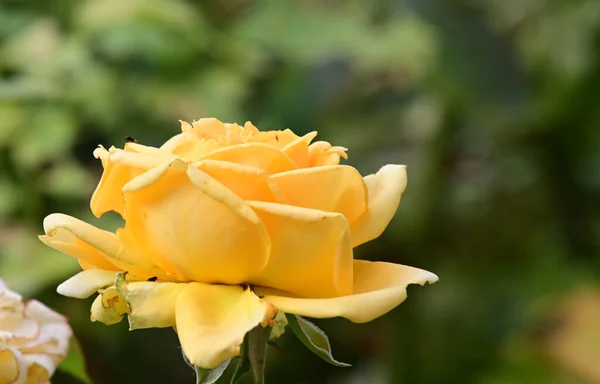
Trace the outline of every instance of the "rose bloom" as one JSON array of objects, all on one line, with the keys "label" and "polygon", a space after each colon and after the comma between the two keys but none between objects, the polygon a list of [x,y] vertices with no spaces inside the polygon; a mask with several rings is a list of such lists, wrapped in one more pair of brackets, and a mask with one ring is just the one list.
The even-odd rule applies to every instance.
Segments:
[{"label": "rose bloom", "polygon": [[[379,236],[395,214],[407,181],[404,165],[386,165],[378,172],[363,178],[355,168],[339,164],[347,149],[320,141],[311,143],[317,132],[300,137],[289,130],[261,132],[248,121],[243,127],[209,118],[189,124],[182,121],[182,131],[158,148],[127,142],[124,149],[99,147],[93,154],[102,161],[104,172],[91,201],[91,210],[98,217],[108,211],[116,211],[125,219],[125,226],[111,233],[64,214],[51,214],[44,221],[45,236],[40,237],[44,243],[78,259],[83,271],[60,285],[57,292],[81,299],[100,292],[92,306],[92,319],[112,325],[128,313],[130,329],[154,327],[175,327],[186,356],[193,365],[209,369],[238,354],[245,334],[257,325],[270,325],[277,311],[317,318],[344,317],[358,323],[370,321],[391,310],[406,298],[406,285],[437,282],[437,276],[427,271],[390,263],[353,260],[353,248]],[[127,271],[127,281],[114,285],[117,271]]]},{"label": "rose bloom", "polygon": [[14,292],[10,291],[2,280],[0,280],[0,384],[21,384],[48,383],[57,366],[65,357],[69,348],[69,342],[72,332],[66,318],[34,300],[23,302],[21,296]]}]

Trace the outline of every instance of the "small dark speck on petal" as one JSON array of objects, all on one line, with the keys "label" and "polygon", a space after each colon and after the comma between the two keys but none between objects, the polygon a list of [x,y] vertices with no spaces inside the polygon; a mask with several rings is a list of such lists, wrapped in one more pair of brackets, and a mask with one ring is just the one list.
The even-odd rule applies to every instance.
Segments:
[{"label": "small dark speck on petal", "polygon": [[153,276],[149,278],[148,277],[147,281],[152,282],[156,281],[157,280],[157,276]]}]

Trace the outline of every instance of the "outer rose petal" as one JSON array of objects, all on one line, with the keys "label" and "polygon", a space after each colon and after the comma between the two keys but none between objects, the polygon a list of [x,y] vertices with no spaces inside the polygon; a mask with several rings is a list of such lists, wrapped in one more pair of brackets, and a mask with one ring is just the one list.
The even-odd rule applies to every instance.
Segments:
[{"label": "outer rose petal", "polygon": [[67,354],[69,347],[69,340],[72,335],[71,329],[67,322],[66,318],[58,314],[39,302],[32,300],[27,303],[26,307],[25,317],[33,320],[40,324],[40,329],[36,339],[30,340],[20,346],[20,350],[24,353],[24,358],[27,362],[29,367],[27,373],[28,379],[27,383],[47,382],[54,372],[57,366],[60,362]]},{"label": "outer rose petal", "polygon": [[211,285],[198,283],[189,283],[179,296],[176,305],[176,327],[183,350],[192,364],[204,368],[214,368],[225,360],[238,356],[240,352],[240,347],[247,332],[260,324],[265,325],[273,319],[276,313],[275,308],[265,301],[259,298],[249,289],[245,290],[238,286]]},{"label": "outer rose petal", "polygon": [[352,250],[349,236],[347,219],[341,214],[271,203],[249,201],[248,204],[253,207],[268,229],[272,244],[272,250],[268,265],[264,270],[250,278],[250,283],[281,289],[305,297],[333,297],[352,293]]},{"label": "outer rose petal", "polygon": [[411,284],[435,283],[439,278],[434,274],[420,269],[391,263],[354,260],[354,293],[351,295],[327,299],[312,299],[293,297],[269,288],[256,287],[255,291],[279,310],[285,312],[315,318],[330,318],[339,316],[347,318],[356,323],[367,322],[385,314],[405,300],[407,296],[406,287]]},{"label": "outer rose petal", "polygon": [[121,320],[123,315],[128,314],[130,330],[148,328],[158,328],[175,326],[175,304],[181,291],[186,287],[185,283],[132,282],[121,288],[111,287],[102,292],[96,299],[92,307],[92,319],[111,325]]},{"label": "outer rose petal", "polygon": [[126,297],[132,312],[128,315],[130,330],[146,328],[160,327],[171,327],[175,325],[175,306],[179,295],[188,284],[182,283],[163,283],[141,282],[134,282],[127,285],[128,292]]},{"label": "outer rose petal", "polygon": [[364,180],[368,188],[369,197],[368,210],[351,225],[352,246],[355,247],[361,244],[376,238],[383,232],[393,217],[397,209],[407,184],[406,166],[402,165],[386,165],[379,170],[376,174],[366,176]]},{"label": "outer rose petal", "polygon": [[113,284],[115,279],[116,273],[114,270],[90,269],[79,273],[60,284],[57,288],[57,292],[62,295],[82,299],[89,297],[100,289],[102,289]]},{"label": "outer rose petal", "polygon": [[97,148],[94,152],[94,156],[101,159],[104,169],[101,179],[92,197],[90,205],[92,211],[95,216],[100,217],[105,212],[113,210],[123,215],[124,204],[121,193],[121,188],[134,177],[172,157],[168,152],[155,148],[132,143],[128,143],[124,150],[112,148],[108,151],[102,147]]},{"label": "outer rose petal", "polygon": [[108,325],[112,325],[120,322],[125,314],[130,313],[130,309],[124,296],[114,287],[109,287],[103,291],[97,296],[92,304],[91,311],[91,316],[90,318],[92,322],[98,321]]},{"label": "outer rose petal", "polygon": [[123,190],[126,203],[126,227],[122,232],[124,236],[137,239],[139,245],[144,245],[143,253],[166,270],[173,270],[187,279],[202,282],[236,284],[246,281],[249,276],[262,270],[267,263],[270,251],[270,243],[266,229],[254,211],[232,192],[205,173],[178,160],[173,161],[146,172],[126,185]]},{"label": "outer rose petal", "polygon": [[23,384],[27,381],[27,363],[22,354],[17,349],[8,347],[0,347],[0,383]]},{"label": "outer rose petal", "polygon": [[24,317],[22,312],[15,312],[8,310],[0,312],[0,324],[3,326],[0,330],[0,342],[2,339],[2,334],[7,333],[11,335],[11,338],[21,339],[25,340],[26,339],[34,338],[39,331],[39,324],[32,320]]},{"label": "outer rose petal", "polygon": [[48,383],[51,375],[55,372],[57,363],[55,363],[54,359],[48,355],[42,354],[36,354],[28,353],[23,356],[29,366],[27,373],[28,379],[26,383]]},{"label": "outer rose petal", "polygon": [[0,309],[9,308],[15,311],[21,311],[23,307],[22,301],[22,297],[17,293],[9,290],[5,282],[0,278]]},{"label": "outer rose petal", "polygon": [[295,169],[298,167],[291,158],[279,150],[266,144],[258,143],[246,143],[222,148],[206,155],[203,159],[218,160],[241,164],[261,169],[270,175]]},{"label": "outer rose petal", "polygon": [[62,219],[62,216],[54,216],[60,214],[53,214],[48,216],[44,220],[44,227],[47,235],[38,236],[42,242],[52,248],[64,253],[77,259],[84,269],[96,269],[94,268],[117,271],[119,268],[110,261],[97,249],[80,239],[68,230],[63,228],[55,227],[54,221]]},{"label": "outer rose petal", "polygon": [[361,175],[355,168],[343,165],[327,166],[300,169],[282,173],[272,176],[272,180],[278,187],[290,205],[321,210],[328,212],[335,212],[342,213],[350,224],[366,211],[368,200],[368,191]]},{"label": "outer rose petal", "polygon": [[137,276],[153,276],[166,277],[165,273],[146,259],[133,252],[121,242],[115,234],[97,228],[85,222],[63,214],[51,214],[44,219],[44,229],[47,235],[40,237],[42,241],[51,247],[76,258],[81,258],[86,261],[89,254],[93,248],[103,257],[119,269],[128,271]]}]

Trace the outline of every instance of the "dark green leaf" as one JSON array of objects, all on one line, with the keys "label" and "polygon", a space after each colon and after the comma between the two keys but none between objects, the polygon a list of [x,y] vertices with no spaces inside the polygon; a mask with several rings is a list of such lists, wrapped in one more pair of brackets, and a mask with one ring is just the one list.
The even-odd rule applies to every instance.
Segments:
[{"label": "dark green leaf", "polygon": [[204,369],[199,367],[195,367],[196,377],[196,384],[214,384],[223,374],[226,369],[230,363],[230,359],[224,361],[216,367],[212,369]]},{"label": "dark green leaf", "polygon": [[329,363],[336,366],[343,367],[349,367],[352,365],[345,363],[336,361],[332,356],[331,349],[328,338],[325,333],[312,323],[299,316],[286,314],[289,325],[295,334],[305,346],[306,346],[314,353]]},{"label": "dark green leaf", "polygon": [[247,341],[248,345],[248,355],[255,384],[264,384],[264,373],[266,362],[268,343],[272,327],[267,327],[257,326],[248,333]]},{"label": "dark green leaf", "polygon": [[85,360],[81,349],[75,337],[72,337],[70,343],[69,352],[66,357],[63,361],[58,368],[59,370],[69,374],[74,377],[87,384],[93,383],[89,377],[86,371],[85,364]]},{"label": "dark green leaf", "polygon": [[230,381],[230,384],[236,384],[240,382],[240,381],[246,373],[250,372],[251,368],[250,361],[248,355],[248,335],[246,335],[244,342],[242,346],[241,352],[239,360],[233,375]]}]

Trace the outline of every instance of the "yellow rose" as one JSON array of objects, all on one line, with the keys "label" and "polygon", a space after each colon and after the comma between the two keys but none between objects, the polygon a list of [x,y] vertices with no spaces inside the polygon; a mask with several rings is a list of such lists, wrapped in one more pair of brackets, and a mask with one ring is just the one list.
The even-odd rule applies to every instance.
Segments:
[{"label": "yellow rose", "polygon": [[0,280],[0,384],[23,384],[48,383],[57,366],[65,357],[69,348],[69,340],[72,335],[71,329],[64,317],[48,308],[34,299],[24,303],[21,296],[14,292],[10,291],[2,280]]},{"label": "yellow rose", "polygon": [[[311,143],[317,132],[298,137],[290,130],[261,132],[251,124],[224,124],[215,119],[202,119],[191,124],[182,122],[182,131],[159,148],[128,142],[123,150],[98,148],[93,154],[103,162],[104,174],[91,200],[91,209],[97,217],[110,210],[120,213],[127,224],[115,233],[108,232],[66,215],[52,214],[44,220],[45,236],[40,237],[44,243],[78,259],[84,271],[58,286],[59,293],[81,299],[101,291],[92,307],[92,319],[112,324],[128,313],[130,329],[153,327],[175,327],[185,353],[192,363],[203,368],[212,368],[227,359],[238,355],[245,334],[257,325],[271,323],[276,311],[318,318],[342,316],[356,322],[368,322],[388,312],[406,299],[406,285],[437,282],[437,276],[424,270],[390,263],[353,260],[353,248],[380,235],[394,215],[406,185],[406,167],[401,165],[386,165],[377,173],[363,178],[355,168],[339,164],[340,158],[346,158],[345,149],[325,142]],[[114,285],[116,271],[128,271],[127,283]]]}]

